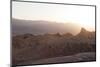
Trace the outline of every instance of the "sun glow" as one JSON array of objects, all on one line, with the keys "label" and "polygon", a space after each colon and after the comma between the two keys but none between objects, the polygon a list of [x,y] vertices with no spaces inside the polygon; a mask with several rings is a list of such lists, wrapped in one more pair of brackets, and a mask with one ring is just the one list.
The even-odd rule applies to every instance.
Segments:
[{"label": "sun glow", "polygon": [[87,29],[87,30],[94,31],[95,29],[95,9],[94,7],[86,6],[82,6],[66,5],[50,4],[33,3],[20,2],[13,2],[12,5],[12,17],[21,19],[30,20],[42,20],[53,21],[61,23],[73,22],[72,23],[80,24],[82,28],[83,27]]}]

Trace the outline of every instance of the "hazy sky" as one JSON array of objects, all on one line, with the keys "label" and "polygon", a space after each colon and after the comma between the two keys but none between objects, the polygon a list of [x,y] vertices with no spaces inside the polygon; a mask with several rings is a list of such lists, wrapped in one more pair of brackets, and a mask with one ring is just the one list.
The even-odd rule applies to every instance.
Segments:
[{"label": "hazy sky", "polygon": [[21,19],[32,20],[41,20],[54,21],[62,23],[68,23],[66,22],[71,23],[69,22],[74,23],[80,24],[80,25],[88,30],[93,31],[95,28],[95,8],[93,7],[87,6],[83,6],[67,5],[51,4],[35,3],[19,2],[13,2],[12,5],[12,17],[15,18]]}]

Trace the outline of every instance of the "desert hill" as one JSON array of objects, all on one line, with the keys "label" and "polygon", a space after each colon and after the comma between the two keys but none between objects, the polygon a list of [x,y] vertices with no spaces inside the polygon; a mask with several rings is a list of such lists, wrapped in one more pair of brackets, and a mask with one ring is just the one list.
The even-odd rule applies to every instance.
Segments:
[{"label": "desert hill", "polygon": [[[81,53],[88,53],[93,52],[93,54],[95,54],[96,49],[95,38],[95,32],[90,32],[86,30],[83,28],[81,28],[80,33],[76,35],[73,35],[69,33],[62,34],[58,33],[52,34],[36,35],[32,34],[25,34],[17,35],[12,37],[13,42],[12,45],[12,50],[13,60],[12,60],[14,65],[23,65],[23,63],[26,63],[30,61],[31,61],[31,64],[33,60],[33,64],[35,64],[34,62],[39,60],[42,59],[52,58],[57,57],[70,56]],[[95,57],[92,58],[91,60],[89,57],[90,61],[91,61],[95,59]],[[66,61],[63,62],[68,62],[66,58]],[[96,55],[92,55],[94,56]]]}]

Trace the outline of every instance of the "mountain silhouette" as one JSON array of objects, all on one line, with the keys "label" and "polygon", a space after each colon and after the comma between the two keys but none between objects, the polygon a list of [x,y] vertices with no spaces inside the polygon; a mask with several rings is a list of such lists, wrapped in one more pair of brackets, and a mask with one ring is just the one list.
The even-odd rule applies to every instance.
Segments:
[{"label": "mountain silhouette", "polygon": [[81,28],[81,30],[79,34],[77,34],[77,37],[82,38],[94,38],[95,40],[95,32],[91,32],[86,30],[87,29]]},{"label": "mountain silhouette", "polygon": [[75,34],[79,33],[80,29],[81,29],[80,25],[73,23],[66,23],[68,22],[64,23],[59,23],[52,21],[37,20],[27,20],[17,19],[13,18],[12,21],[12,29],[13,35],[17,35],[24,34],[28,33],[36,35],[45,34],[46,33],[53,34],[57,33],[57,32],[61,34],[66,33],[70,33],[74,35],[77,35]]}]

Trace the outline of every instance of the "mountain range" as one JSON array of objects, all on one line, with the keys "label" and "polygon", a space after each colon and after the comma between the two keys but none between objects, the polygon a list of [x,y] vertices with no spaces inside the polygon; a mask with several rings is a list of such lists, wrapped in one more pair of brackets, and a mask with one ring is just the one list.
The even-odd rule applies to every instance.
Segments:
[{"label": "mountain range", "polygon": [[52,21],[37,20],[27,20],[17,19],[13,18],[12,21],[12,29],[13,35],[16,35],[28,33],[37,35],[49,33],[57,33],[57,32],[61,34],[66,33],[70,33],[74,35],[78,34],[79,33],[81,28],[80,25],[73,23],[68,22],[66,23],[62,23],[58,22],[60,23]]}]

